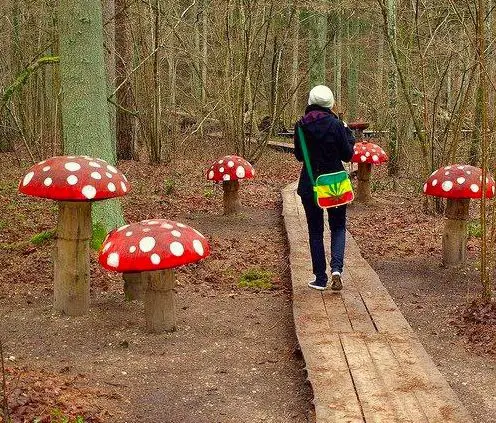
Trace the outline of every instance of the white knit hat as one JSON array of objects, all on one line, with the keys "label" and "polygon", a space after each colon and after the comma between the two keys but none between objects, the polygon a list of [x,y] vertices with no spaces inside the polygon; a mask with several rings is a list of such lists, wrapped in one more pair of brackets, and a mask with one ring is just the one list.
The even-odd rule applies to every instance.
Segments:
[{"label": "white knit hat", "polygon": [[317,105],[323,107],[332,109],[334,105],[334,96],[331,90],[327,86],[321,85],[313,87],[310,91],[308,101],[308,105]]}]

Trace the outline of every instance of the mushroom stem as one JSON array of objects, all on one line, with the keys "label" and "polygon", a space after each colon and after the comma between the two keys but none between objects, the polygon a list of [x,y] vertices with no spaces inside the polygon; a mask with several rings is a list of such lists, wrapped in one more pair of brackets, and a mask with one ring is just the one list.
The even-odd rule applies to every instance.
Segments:
[{"label": "mushroom stem", "polygon": [[154,333],[159,333],[165,331],[171,331],[175,330],[176,324],[174,290],[175,280],[174,271],[171,269],[148,271],[142,273],[143,281],[146,285],[145,301],[144,306],[145,312],[146,326],[148,331]]},{"label": "mushroom stem", "polygon": [[368,202],[372,199],[371,194],[370,185],[370,181],[372,165],[371,163],[359,163],[358,168],[357,177],[358,181],[355,198],[356,201],[364,203]]},{"label": "mushroom stem", "polygon": [[90,278],[89,241],[92,233],[91,214],[91,202],[78,202],[60,201],[59,206],[57,230],[57,236],[54,261],[54,309],[72,316],[78,316],[87,313],[89,309],[90,291]]},{"label": "mushroom stem", "polygon": [[142,277],[142,273],[123,273],[125,299],[129,301],[134,300],[142,301],[144,299],[146,287],[143,281]]},{"label": "mushroom stem", "polygon": [[228,215],[236,213],[240,211],[241,206],[238,195],[239,189],[239,180],[231,180],[229,181],[223,181],[223,197],[224,215]]},{"label": "mushroom stem", "polygon": [[446,266],[454,266],[463,263],[466,259],[467,227],[467,222],[469,215],[469,205],[470,199],[452,199],[448,198],[445,213],[446,218],[442,241],[443,251],[443,264]]}]

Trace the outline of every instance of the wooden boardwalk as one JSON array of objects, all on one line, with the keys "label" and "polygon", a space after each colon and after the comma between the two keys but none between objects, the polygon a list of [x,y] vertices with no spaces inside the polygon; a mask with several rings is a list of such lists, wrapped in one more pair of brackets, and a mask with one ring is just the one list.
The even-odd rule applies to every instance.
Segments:
[{"label": "wooden boardwalk", "polygon": [[339,294],[329,290],[318,292],[307,287],[308,280],[312,277],[305,216],[293,182],[283,190],[283,213],[290,246],[290,261],[293,289],[293,309],[296,332],[306,364],[309,380],[313,389],[317,423],[338,422],[392,423],[397,422],[424,423],[471,423],[472,419],[424,349],[411,328],[382,284],[377,274],[363,258],[355,241],[347,233],[347,247],[343,278],[344,288]]}]

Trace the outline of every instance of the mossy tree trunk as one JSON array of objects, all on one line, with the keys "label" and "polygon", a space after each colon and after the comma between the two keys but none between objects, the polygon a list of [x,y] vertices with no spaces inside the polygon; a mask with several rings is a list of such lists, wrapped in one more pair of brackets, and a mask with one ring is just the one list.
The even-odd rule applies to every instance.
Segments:
[{"label": "mossy tree trunk", "polygon": [[309,84],[311,88],[317,85],[321,85],[326,83],[326,55],[327,33],[327,14],[318,12],[311,12],[308,20],[309,24],[309,36],[310,40],[309,45],[309,63],[310,67],[309,74]]},{"label": "mossy tree trunk", "polygon": [[59,212],[57,228],[57,237],[54,255],[54,309],[72,316],[78,316],[87,313],[89,308],[90,289],[89,278],[90,271],[89,252],[89,241],[91,237],[91,202],[59,202]]},{"label": "mossy tree trunk", "polygon": [[469,199],[448,199],[445,212],[445,218],[446,218],[442,241],[443,251],[443,264],[446,266],[453,266],[464,263],[466,259],[467,229],[467,222],[469,215]]},{"label": "mossy tree trunk", "polygon": [[[98,157],[115,165],[115,159],[107,101],[107,88],[103,42],[102,8],[100,0],[66,0],[59,3],[59,16],[60,72],[62,95],[61,102],[64,154],[80,154]],[[101,223],[108,231],[123,224],[122,210],[118,200],[109,200],[98,204],[93,211],[93,221]]]}]

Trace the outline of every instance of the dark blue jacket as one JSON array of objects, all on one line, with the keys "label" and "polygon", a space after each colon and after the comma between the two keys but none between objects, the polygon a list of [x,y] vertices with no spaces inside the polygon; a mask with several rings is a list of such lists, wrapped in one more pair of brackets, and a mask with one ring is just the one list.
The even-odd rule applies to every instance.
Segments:
[{"label": "dark blue jacket", "polygon": [[[298,134],[298,126],[302,127],[315,180],[321,174],[341,171],[345,169],[341,161],[349,162],[353,155],[353,148],[355,140],[350,129],[344,125],[330,109],[314,105],[310,105],[305,109],[305,114],[297,123],[295,127],[294,138],[295,149],[294,153],[297,160],[303,163],[303,155]],[[305,197],[313,196],[313,188],[305,166],[303,165],[300,176],[297,192],[300,196]]]}]

